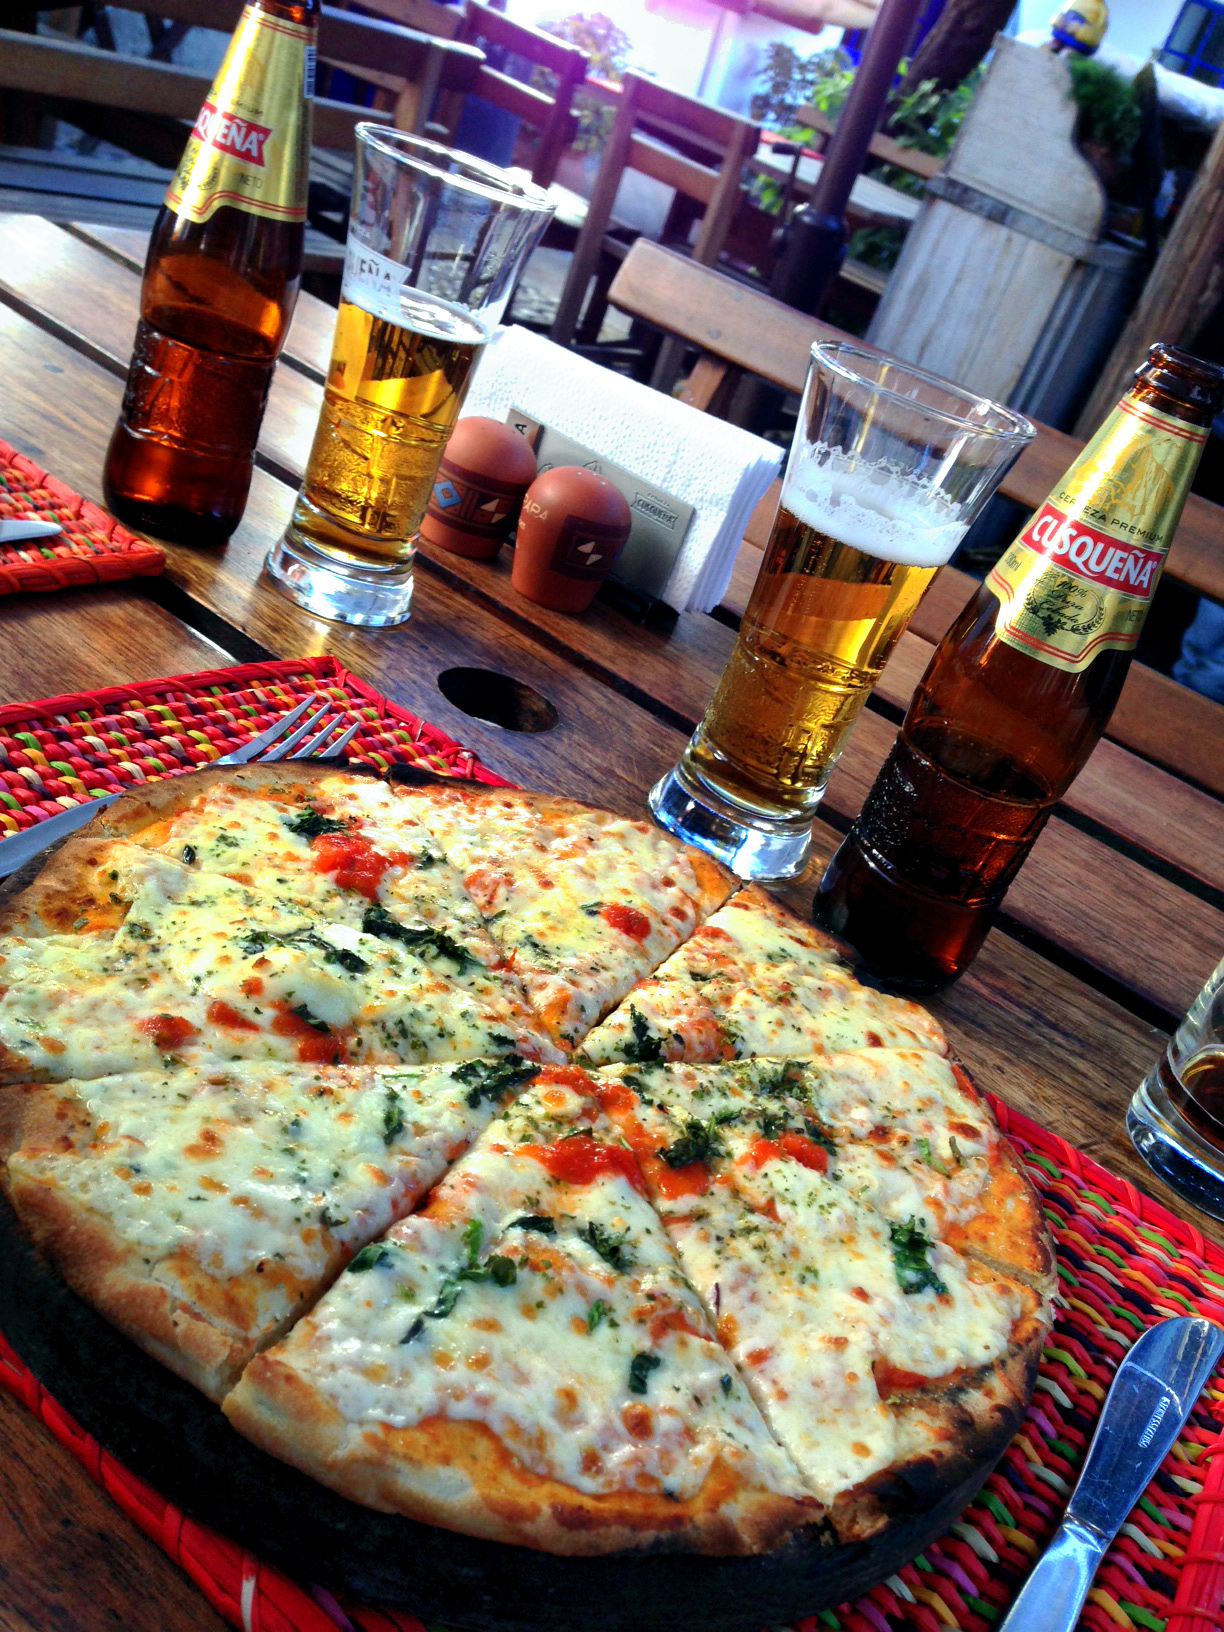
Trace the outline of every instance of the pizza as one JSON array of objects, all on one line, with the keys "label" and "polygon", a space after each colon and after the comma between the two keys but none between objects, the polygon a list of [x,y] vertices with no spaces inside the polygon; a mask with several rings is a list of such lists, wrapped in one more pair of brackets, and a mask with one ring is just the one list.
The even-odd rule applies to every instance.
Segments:
[{"label": "pizza", "polygon": [[355,1502],[479,1537],[574,1557],[666,1550],[736,1557],[871,1541],[989,1470],[1025,1411],[1051,1315],[1054,1255],[1033,1188],[934,1020],[916,1005],[860,986],[827,936],[652,826],[550,795],[289,764],[197,773],[127,795],[51,856],[38,877],[0,909],[0,1130],[6,1193],[26,1232],[73,1289],[145,1350],[208,1396],[253,1443]]}]

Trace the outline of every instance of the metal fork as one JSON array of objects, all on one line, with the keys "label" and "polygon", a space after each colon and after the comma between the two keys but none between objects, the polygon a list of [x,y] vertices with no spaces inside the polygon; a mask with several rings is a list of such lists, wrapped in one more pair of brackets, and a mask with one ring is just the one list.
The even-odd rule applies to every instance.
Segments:
[{"label": "metal fork", "polygon": [[[360,719],[346,725],[347,714],[328,702],[307,715],[315,699],[308,698],[242,746],[209,763],[209,767],[286,760],[326,760],[338,758],[360,729]],[[96,814],[123,795],[116,793],[97,798],[66,810],[0,842],[0,878],[4,878],[58,840],[89,822]]]}]

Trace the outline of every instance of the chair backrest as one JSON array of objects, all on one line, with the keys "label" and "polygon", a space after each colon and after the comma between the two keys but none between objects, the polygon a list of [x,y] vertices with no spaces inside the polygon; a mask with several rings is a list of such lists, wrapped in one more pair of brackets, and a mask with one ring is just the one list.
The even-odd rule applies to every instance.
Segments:
[{"label": "chair backrest", "polygon": [[558,164],[573,138],[577,121],[572,106],[575,91],[585,82],[590,58],[578,48],[540,29],[515,21],[476,0],[467,0],[459,38],[497,54],[505,52],[545,72],[552,83],[548,88],[525,83],[486,61],[468,94],[475,95],[514,115],[539,134],[531,175],[538,185],[547,187],[555,180]]},{"label": "chair backrest", "polygon": [[626,169],[646,174],[706,206],[692,254],[696,263],[715,264],[739,201],[742,168],[759,143],[759,125],[629,71],[620,88],[613,127],[606,145],[551,335],[559,343],[568,344],[573,338],[592,273],[597,267],[621,179]]},{"label": "chair backrest", "polygon": [[[648,241],[640,240],[630,249],[609,290],[609,303],[698,349],[699,356],[683,398],[705,411],[725,412],[733,385],[747,372],[797,394],[802,389],[812,342],[851,337],[760,292]],[[1137,662],[1130,672],[1107,736],[1224,796],[1224,707]],[[1165,569],[1167,576],[1218,601],[1224,601],[1224,558],[1217,545],[1224,532],[1224,510],[1196,495],[1190,495]],[[1002,481],[999,492],[1032,510],[1041,504],[1084,444],[1063,432],[1038,424],[1036,437]],[[938,639],[974,586],[967,574],[946,567],[915,615],[911,628],[931,640]],[[745,587],[751,583],[771,511],[763,500],[745,543],[743,568],[734,579],[730,610],[742,610]]]},{"label": "chair backrest", "polygon": [[[0,33],[0,87],[172,118],[193,120],[209,88],[209,78],[163,61],[118,55],[55,36]],[[401,127],[416,130],[439,87],[463,89],[477,78],[484,55],[466,42],[436,38],[376,19],[325,9],[320,16],[319,53],[321,59],[389,80],[402,95],[394,117]],[[160,19],[223,30],[235,28],[242,11],[242,0],[126,0],[123,9],[152,14]],[[371,117],[369,111],[319,97],[315,103],[314,139],[317,146],[351,149],[353,127],[359,119]]]}]

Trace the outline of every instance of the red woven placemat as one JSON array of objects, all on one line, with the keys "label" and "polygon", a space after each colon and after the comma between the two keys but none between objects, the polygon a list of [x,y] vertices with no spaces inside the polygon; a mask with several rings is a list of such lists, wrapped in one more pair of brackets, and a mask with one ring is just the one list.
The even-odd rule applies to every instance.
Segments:
[{"label": "red woven placemat", "polygon": [[364,722],[345,753],[383,768],[392,763],[409,763],[443,774],[495,784],[503,782],[468,750],[390,701],[327,656],[246,665],[0,707],[0,838],[88,799],[207,764],[244,743],[307,696],[336,702]]},{"label": "red woven placemat", "polygon": [[86,499],[0,439],[0,519],[32,515],[60,522],[63,531],[55,536],[0,544],[0,595],[25,591],[50,591],[66,587],[109,582],[133,576],[161,573],[166,557],[160,548],[133,534],[102,509]]}]

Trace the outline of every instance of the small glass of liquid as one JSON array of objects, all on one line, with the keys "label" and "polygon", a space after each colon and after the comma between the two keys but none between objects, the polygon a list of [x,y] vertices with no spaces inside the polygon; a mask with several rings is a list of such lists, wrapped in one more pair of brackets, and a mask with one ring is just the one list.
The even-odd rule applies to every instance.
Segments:
[{"label": "small glass of liquid", "polygon": [[1189,1201],[1215,1217],[1224,1218],[1224,963],[1222,959],[1133,1097],[1127,1116],[1127,1129],[1136,1148],[1154,1170]]}]

